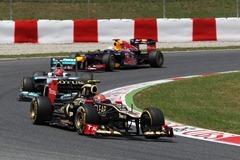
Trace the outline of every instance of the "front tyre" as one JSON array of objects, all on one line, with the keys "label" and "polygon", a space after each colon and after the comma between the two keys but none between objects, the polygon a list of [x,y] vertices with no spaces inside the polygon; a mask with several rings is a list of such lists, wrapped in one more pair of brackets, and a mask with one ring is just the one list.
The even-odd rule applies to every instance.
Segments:
[{"label": "front tyre", "polygon": [[46,122],[51,120],[52,116],[52,107],[50,99],[47,97],[36,97],[31,101],[30,108],[30,117],[34,125],[35,124],[42,124],[46,123]]},{"label": "front tyre", "polygon": [[164,58],[162,52],[158,50],[155,50],[150,53],[149,54],[149,63],[151,67],[162,67],[164,60]]},{"label": "front tyre", "polygon": [[[165,123],[164,115],[163,114],[161,110],[157,108],[147,108],[143,110],[140,120],[141,124],[141,127],[142,133],[151,132],[162,131],[162,127]],[[160,135],[154,134],[145,134],[145,138],[150,139],[156,139],[160,137]]]},{"label": "front tyre", "polygon": [[106,65],[106,71],[113,71],[115,68],[115,59],[114,54],[104,54],[102,58],[102,63]]},{"label": "front tyre", "polygon": [[81,106],[77,109],[75,116],[74,121],[75,128],[77,132],[79,135],[83,135],[84,134],[84,130],[85,124],[92,124],[96,125],[99,124],[99,116],[97,111],[95,107],[91,104],[85,104]]},{"label": "front tyre", "polygon": [[22,81],[22,87],[21,87],[23,91],[33,92],[34,90],[34,82],[33,77],[24,77]]}]

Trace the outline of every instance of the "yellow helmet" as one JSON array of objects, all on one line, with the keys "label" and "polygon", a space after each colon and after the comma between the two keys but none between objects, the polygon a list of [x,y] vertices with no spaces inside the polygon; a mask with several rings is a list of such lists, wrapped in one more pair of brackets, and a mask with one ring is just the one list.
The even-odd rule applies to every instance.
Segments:
[{"label": "yellow helmet", "polygon": [[117,41],[115,42],[114,43],[114,50],[119,51],[117,50],[121,50],[122,45],[121,47],[122,43],[122,41]]}]

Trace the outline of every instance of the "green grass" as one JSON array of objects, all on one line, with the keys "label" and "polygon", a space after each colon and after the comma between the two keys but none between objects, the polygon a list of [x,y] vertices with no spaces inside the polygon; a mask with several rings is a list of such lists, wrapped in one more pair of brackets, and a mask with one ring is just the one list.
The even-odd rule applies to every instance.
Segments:
[{"label": "green grass", "polygon": [[239,94],[240,88],[240,73],[228,73],[226,74],[214,75],[205,77],[201,77],[188,79],[180,81],[176,81],[164,84],[154,86],[139,92],[134,97],[134,103],[140,108],[151,107],[149,106],[161,108],[166,118],[180,123],[206,128],[221,131],[233,133],[240,134],[240,98]]},{"label": "green grass", "polygon": [[[13,11],[13,20],[26,19],[55,19],[59,20],[72,19],[106,19],[127,18],[131,19],[142,18],[163,18],[163,0],[96,0],[91,0],[89,8],[88,9],[88,5],[87,0],[15,0],[12,5]],[[216,17],[214,18],[223,17],[237,17],[237,9],[236,1],[230,0],[211,0],[213,1],[205,0],[166,0],[165,17],[168,18],[205,18]],[[0,20],[10,20],[10,9],[9,0],[0,0]]]}]

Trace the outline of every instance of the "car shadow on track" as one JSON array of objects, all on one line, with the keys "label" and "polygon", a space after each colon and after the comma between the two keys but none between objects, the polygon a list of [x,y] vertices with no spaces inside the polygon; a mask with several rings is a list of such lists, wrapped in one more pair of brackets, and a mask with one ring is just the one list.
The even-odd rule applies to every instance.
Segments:
[{"label": "car shadow on track", "polygon": [[[178,142],[174,141],[175,137],[161,137],[157,139],[147,139],[143,136],[145,135],[106,135],[99,134],[95,135],[78,135],[79,137],[83,137],[102,140],[120,140],[133,141],[150,142],[154,142],[171,143],[176,143]],[[77,134],[76,130],[72,127],[68,127],[63,125],[55,124],[50,124],[48,125],[43,125],[44,126],[52,127],[53,128],[58,129],[69,132],[73,133],[77,135]],[[41,126],[41,125],[37,125],[37,126]]]},{"label": "car shadow on track", "polygon": [[93,71],[85,70],[80,70],[77,72],[82,72],[97,73],[102,73],[107,72],[112,73],[110,72],[114,73],[117,73],[123,71],[121,70],[125,71],[128,70],[132,70],[147,69],[151,68],[154,69],[159,69],[168,68],[165,66],[163,66],[159,68],[160,67],[151,67],[148,65],[139,65],[135,66],[128,66],[114,69],[113,71],[97,70],[91,70]]},{"label": "car shadow on track", "polygon": [[119,140],[136,141],[151,142],[157,142],[172,143],[177,143],[174,140],[174,138],[161,137],[157,139],[147,139],[143,136],[140,135],[136,136],[120,136],[104,135],[96,135],[94,136],[87,136],[90,138],[98,139],[113,140]]}]

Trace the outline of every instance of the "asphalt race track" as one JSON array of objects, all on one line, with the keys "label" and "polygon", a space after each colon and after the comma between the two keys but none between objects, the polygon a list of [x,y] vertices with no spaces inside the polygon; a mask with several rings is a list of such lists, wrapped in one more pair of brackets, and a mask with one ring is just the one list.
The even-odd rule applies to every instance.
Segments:
[{"label": "asphalt race track", "polygon": [[[0,159],[9,160],[9,159],[28,160],[33,159],[62,160],[66,159],[99,160],[151,160],[155,160],[159,159],[168,160],[228,160],[239,160],[240,154],[240,147],[186,138],[181,137],[173,138],[162,138],[154,141],[144,139],[144,137],[110,137],[102,136],[94,137],[80,136],[74,131],[51,126],[41,126],[33,125],[29,117],[29,102],[18,102],[17,98],[21,80],[25,76],[31,76],[33,71],[49,70],[50,58],[37,58],[33,59],[0,60],[0,98],[1,102],[0,109]],[[240,50],[228,50],[226,51],[176,52],[164,53],[165,61],[163,68],[149,68],[148,66],[134,69],[124,70],[119,70],[112,72],[95,72],[94,77],[101,80],[99,86],[100,92],[126,85],[149,81],[182,76],[205,74],[217,72],[236,70],[240,69]]]}]

